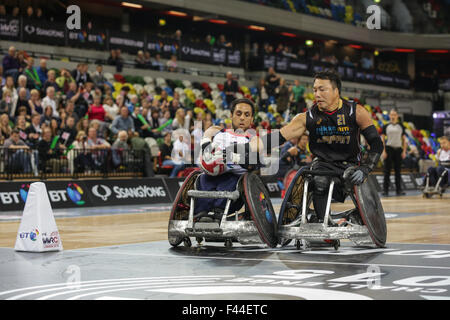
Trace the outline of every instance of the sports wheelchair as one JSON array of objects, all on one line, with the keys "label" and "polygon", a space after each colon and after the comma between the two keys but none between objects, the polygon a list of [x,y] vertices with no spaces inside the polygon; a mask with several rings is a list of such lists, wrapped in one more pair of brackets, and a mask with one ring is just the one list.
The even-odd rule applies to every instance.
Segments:
[{"label": "sports wheelchair", "polygon": [[[277,232],[277,219],[267,189],[259,177],[252,173],[245,173],[239,178],[235,191],[205,191],[197,190],[199,176],[205,173],[198,169],[190,173],[180,188],[178,192],[170,214],[168,229],[168,239],[170,244],[175,247],[182,243],[189,248],[192,244],[190,238],[194,236],[198,244],[204,242],[223,242],[226,248],[233,247],[233,241],[244,245],[249,244],[259,244],[263,243],[270,247],[276,247],[278,243]],[[227,199],[225,210],[215,208],[211,208],[207,215],[203,214],[194,215],[195,202],[199,198],[223,198]],[[242,201],[243,205],[238,211],[230,212],[231,201]]]},{"label": "sports wheelchair", "polygon": [[[439,177],[437,182],[436,182],[435,186],[430,186],[429,183],[430,178],[428,172],[427,174],[425,179],[426,179],[425,185],[422,191],[424,199],[425,198],[432,198],[434,194],[435,195],[439,195],[441,199],[442,198],[449,184],[448,182],[450,179],[449,174],[450,176],[450,168],[445,168]],[[447,179],[446,183],[444,183],[441,187],[441,183],[443,179]]]},{"label": "sports wheelchair", "polygon": [[[311,170],[307,167],[302,167],[292,180],[283,200],[278,218],[278,229],[279,243],[283,246],[287,246],[293,239],[298,250],[319,246],[331,246],[338,250],[341,239],[348,239],[358,246],[369,246],[384,247],[387,235],[386,223],[383,208],[377,191],[373,181],[369,178],[362,184],[358,186],[347,183],[344,176],[352,171],[347,169],[342,176],[335,172],[329,171],[317,171]],[[316,175],[332,177],[329,188],[325,215],[323,223],[318,222],[314,210],[310,208],[313,198],[313,192],[309,187]],[[345,197],[350,196],[355,207],[349,210],[337,213],[331,213],[331,204],[334,186],[337,182],[344,186]],[[338,225],[334,221],[345,221]]]}]

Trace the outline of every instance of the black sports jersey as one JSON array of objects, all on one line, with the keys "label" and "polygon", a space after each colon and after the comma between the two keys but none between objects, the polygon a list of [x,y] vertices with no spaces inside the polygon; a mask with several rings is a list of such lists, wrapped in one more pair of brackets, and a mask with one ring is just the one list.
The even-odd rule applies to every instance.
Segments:
[{"label": "black sports jersey", "polygon": [[342,99],[342,107],[332,112],[320,111],[316,103],[306,114],[306,127],[309,132],[309,145],[311,153],[315,156],[324,161],[331,162],[343,162],[358,163],[360,159],[360,130],[356,120],[356,103]]}]

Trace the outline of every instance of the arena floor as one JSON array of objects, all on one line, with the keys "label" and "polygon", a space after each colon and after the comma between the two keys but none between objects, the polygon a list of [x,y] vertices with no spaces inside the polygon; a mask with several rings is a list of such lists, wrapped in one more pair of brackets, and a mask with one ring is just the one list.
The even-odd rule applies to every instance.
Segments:
[{"label": "arena floor", "polygon": [[[263,246],[243,246],[236,244],[229,250],[221,243],[206,243],[199,246],[194,240],[191,248],[180,246],[172,249],[167,240],[167,228],[170,205],[133,206],[53,210],[64,248],[62,252],[33,253],[17,252],[13,250],[22,212],[0,212],[0,299],[61,300],[159,299],[164,300],[262,300],[321,299],[366,300],[450,299],[450,194],[425,200],[419,192],[408,192],[407,196],[382,198],[387,221],[388,237],[386,248],[374,249],[356,247],[344,240],[338,252],[331,248],[315,248],[305,251],[297,251],[293,245],[271,249]],[[338,211],[351,204],[332,204],[332,211]],[[276,212],[280,209],[281,199],[272,199]]]}]

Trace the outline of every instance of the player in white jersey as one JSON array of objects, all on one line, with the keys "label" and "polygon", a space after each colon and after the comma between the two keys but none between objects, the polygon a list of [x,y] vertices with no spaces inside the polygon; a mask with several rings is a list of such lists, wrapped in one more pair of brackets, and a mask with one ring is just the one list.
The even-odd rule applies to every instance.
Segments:
[{"label": "player in white jersey", "polygon": [[[198,182],[197,189],[205,191],[234,191],[240,176],[253,167],[241,156],[245,154],[245,151],[239,149],[244,146],[248,148],[251,137],[249,131],[254,119],[254,105],[252,101],[248,99],[238,99],[233,101],[231,105],[232,121],[232,130],[222,129],[216,126],[211,127],[205,132],[201,142],[202,151],[199,163],[200,167],[205,174],[201,175]],[[213,209],[224,210],[227,199],[197,199],[194,214],[207,212]],[[237,201],[231,204],[230,212],[238,210],[243,205],[242,201]],[[256,160],[250,164],[256,164]],[[232,159],[231,162],[227,159]]]},{"label": "player in white jersey", "polygon": [[[447,173],[447,177],[443,176],[445,177],[441,180],[440,186],[443,187],[449,183],[448,178],[448,172],[450,168],[450,138],[447,136],[443,136],[440,140],[441,148],[437,152],[437,158],[439,162],[437,167],[430,167],[428,170],[427,176],[429,176],[429,186],[435,186],[440,176],[446,171]],[[425,186],[426,176],[423,183]]]}]

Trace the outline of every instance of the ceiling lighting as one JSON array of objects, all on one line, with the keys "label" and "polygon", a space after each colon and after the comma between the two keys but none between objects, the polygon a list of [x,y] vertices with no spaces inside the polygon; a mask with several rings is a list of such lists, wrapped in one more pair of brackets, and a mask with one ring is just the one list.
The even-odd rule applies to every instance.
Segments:
[{"label": "ceiling lighting", "polygon": [[306,40],[305,43],[307,46],[313,46],[314,43],[313,40]]},{"label": "ceiling lighting", "polygon": [[362,49],[362,47],[363,46],[359,45],[350,44],[349,47],[356,49]]},{"label": "ceiling lighting", "polygon": [[176,16],[184,17],[188,15],[187,14],[183,12],[176,11],[170,10],[172,11],[167,11],[167,14],[171,15]]},{"label": "ceiling lighting", "polygon": [[250,28],[248,29],[259,31],[264,31],[267,29],[264,27],[253,25],[251,25],[247,27]]},{"label": "ceiling lighting", "polygon": [[297,35],[292,33],[284,32],[279,33],[284,36],[291,37],[297,37]]},{"label": "ceiling lighting", "polygon": [[209,22],[219,24],[226,24],[229,23],[225,20],[214,19],[210,19]]},{"label": "ceiling lighting", "polygon": [[394,49],[394,52],[401,52],[406,53],[415,52],[415,49]]},{"label": "ceiling lighting", "polygon": [[142,9],[143,7],[142,5],[128,2],[122,2],[121,5],[127,7],[139,9]]}]

